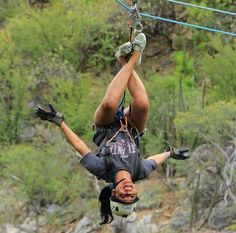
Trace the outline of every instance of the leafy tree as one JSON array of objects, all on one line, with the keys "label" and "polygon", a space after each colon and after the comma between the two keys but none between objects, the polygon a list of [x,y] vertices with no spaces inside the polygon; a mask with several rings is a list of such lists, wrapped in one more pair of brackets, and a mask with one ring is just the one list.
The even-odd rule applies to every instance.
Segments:
[{"label": "leafy tree", "polygon": [[147,151],[152,150],[148,153],[156,153],[158,149],[161,150],[168,145],[183,145],[185,142],[176,134],[176,130],[175,126],[173,122],[176,116],[177,112],[184,112],[192,108],[194,104],[200,105],[201,100],[199,99],[199,95],[200,91],[194,80],[194,65],[193,60],[188,56],[190,55],[180,52],[175,54],[176,69],[171,75],[162,77],[160,76],[154,75],[149,79],[147,83],[147,87],[151,104],[151,110],[150,114],[148,130],[147,134],[148,138],[145,142]]},{"label": "leafy tree", "polygon": [[[56,109],[64,113],[66,120],[73,130],[85,139],[91,141],[92,132],[91,125],[94,111],[102,97],[106,86],[111,78],[109,66],[114,62],[114,48],[122,41],[127,40],[128,35],[126,21],[126,13],[122,10],[114,10],[114,1],[76,0],[51,0],[49,5],[41,10],[30,6],[27,1],[12,1],[0,1],[0,21],[1,25],[0,38],[0,140],[1,150],[0,155],[1,177],[4,181],[4,186],[15,191],[13,198],[4,197],[7,203],[6,208],[14,208],[9,202],[17,196],[22,200],[34,206],[36,212],[40,213],[44,207],[52,203],[63,205],[74,200],[82,193],[88,200],[91,196],[86,194],[94,187],[89,188],[82,176],[74,166],[72,157],[65,156],[67,152],[64,141],[55,139],[60,134],[57,127],[34,119],[30,114],[38,103],[46,107],[49,102],[53,103]],[[233,39],[219,38],[198,30],[193,31],[187,35],[194,47],[194,58],[183,47],[183,51],[174,53],[173,58],[175,65],[172,72],[164,76],[153,74],[146,81],[151,104],[151,110],[148,130],[142,140],[142,144],[145,154],[152,154],[162,150],[167,145],[186,145],[194,147],[203,142],[211,143],[224,153],[222,149],[225,141],[235,141],[235,84],[234,80],[235,72],[235,47]],[[228,17],[217,17],[217,14],[190,9],[183,18],[192,23],[197,23],[213,27],[215,22],[219,28],[233,28],[236,24]],[[140,4],[141,10],[148,11],[168,18],[177,17],[171,4],[164,1],[152,1]],[[162,34],[161,43],[165,41],[171,45],[170,32],[176,31],[167,24],[154,21],[144,21],[144,25],[150,39],[151,35]],[[19,140],[23,129],[30,124],[36,124],[35,128],[49,134],[50,140],[36,136],[32,138],[31,145],[24,144]],[[194,3],[229,10],[233,8],[232,0],[223,1],[198,0]],[[185,42],[178,38],[180,44],[191,50]],[[84,209],[90,208],[87,201]],[[7,148],[5,144],[10,142],[11,146]],[[225,177],[232,175],[226,172]],[[54,137],[50,137],[53,130]]]},{"label": "leafy tree", "polygon": [[[55,52],[55,50],[60,50],[60,54],[67,60],[80,70],[82,65],[89,65],[88,57],[92,57],[92,65],[103,64],[113,58],[112,40],[111,39],[112,33],[103,34],[104,30],[109,32],[109,24],[106,24],[107,12],[100,7],[95,7],[100,3],[93,1],[80,1],[79,5],[76,0],[71,0],[69,1],[55,1],[53,8],[47,8],[42,11],[37,11],[28,7],[22,7],[21,14],[17,15],[9,20],[8,26],[12,39],[17,46],[17,51],[19,52],[28,59],[36,60],[43,56],[45,52]],[[106,57],[101,52],[105,53]]]},{"label": "leafy tree", "polygon": [[28,105],[30,94],[29,96],[28,88],[30,80],[30,77],[28,76],[23,68],[23,61],[21,60],[19,55],[15,52],[16,48],[14,44],[8,31],[6,30],[2,32],[0,39],[0,51],[2,51],[0,58],[0,82],[1,86],[0,101],[0,108],[1,114],[0,118],[1,122],[0,127],[1,134],[0,135],[0,141],[5,142],[17,142],[21,133],[25,119],[24,118],[29,114],[29,110]]},{"label": "leafy tree", "polygon": [[206,101],[210,103],[221,100],[221,99],[228,100],[235,99],[236,95],[236,91],[235,80],[234,80],[236,73],[235,74],[236,59],[235,45],[226,44],[219,38],[213,38],[208,45],[213,53],[212,55],[208,53],[204,55],[200,61],[201,64],[199,76],[203,84],[207,82],[207,97]]},{"label": "leafy tree", "polygon": [[0,27],[4,22],[7,18],[9,18],[14,17],[18,12],[19,8],[20,10],[20,5],[24,3],[23,2],[22,0],[0,0]]},{"label": "leafy tree", "polygon": [[101,99],[105,88],[103,84],[93,77],[94,75],[90,73],[77,73],[71,64],[65,61],[58,55],[51,53],[45,55],[35,66],[32,72],[35,81],[33,85],[34,100],[36,104],[40,104],[47,108],[48,103],[52,103],[58,111],[64,112],[65,119],[73,130],[85,139],[91,141],[92,133],[93,114]]},{"label": "leafy tree", "polygon": [[235,122],[235,118],[236,108],[235,101],[225,102],[227,101],[219,101],[202,109],[196,106],[192,111],[179,113],[178,114],[175,120],[175,124],[178,130],[181,134],[185,134],[188,136],[194,133],[198,134],[204,141],[212,143],[216,145],[222,145],[227,140],[234,140],[235,136],[235,128],[234,126]]},{"label": "leafy tree", "polygon": [[[220,101],[208,106],[203,109],[195,108],[192,112],[179,113],[175,121],[178,131],[185,134],[188,137],[193,134],[197,134],[200,139],[201,137],[203,143],[211,146],[211,151],[207,165],[212,166],[218,169],[217,174],[223,182],[221,184],[219,189],[224,191],[222,191],[226,205],[228,201],[236,204],[236,197],[235,193],[236,191],[235,182],[236,176],[235,165],[234,161],[236,160],[235,145],[235,121],[236,107],[235,100],[227,102],[225,101]],[[204,163],[199,163],[200,168],[206,161],[202,162]],[[195,163],[199,159],[195,158]],[[215,181],[215,172],[214,174],[214,183]]]}]

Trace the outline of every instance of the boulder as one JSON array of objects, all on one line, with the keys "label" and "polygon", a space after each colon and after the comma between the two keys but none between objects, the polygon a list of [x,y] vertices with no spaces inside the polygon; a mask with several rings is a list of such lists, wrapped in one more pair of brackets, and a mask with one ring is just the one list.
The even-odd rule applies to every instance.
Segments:
[{"label": "boulder", "polygon": [[27,218],[26,218],[24,222],[19,226],[19,230],[20,228],[23,232],[34,233],[35,233],[37,229],[36,222],[36,220],[32,219],[29,217]]},{"label": "boulder", "polygon": [[11,224],[7,224],[1,228],[0,229],[1,230],[3,230],[5,228],[6,233],[20,233],[20,231],[17,227],[16,229],[15,226]]},{"label": "boulder", "polygon": [[220,203],[214,208],[208,221],[209,226],[213,229],[221,230],[225,228],[225,227],[229,225],[235,220],[236,220],[236,204],[230,203],[226,206],[225,205],[223,200],[221,203]]},{"label": "boulder", "polygon": [[26,143],[32,141],[32,139],[35,135],[36,133],[36,129],[34,127],[30,126],[26,126],[24,129],[24,130],[21,136],[20,137],[23,143]]},{"label": "boulder", "polygon": [[[138,225],[138,230],[139,228],[138,232],[140,233],[144,233],[148,232],[150,233],[154,233],[158,232],[157,227],[157,226],[154,221],[154,216],[151,214],[143,216],[143,218],[139,221],[137,225]],[[129,232],[128,230],[127,233]]]},{"label": "boulder", "polygon": [[94,223],[90,218],[86,217],[85,217],[83,218],[82,218],[76,226],[75,229],[74,233],[92,233],[98,228],[97,224]]},{"label": "boulder", "polygon": [[139,220],[138,221],[136,213],[134,213],[127,218],[115,217],[114,223],[113,221],[112,225],[115,233],[121,233],[119,232],[126,233],[144,233],[148,232],[149,233],[154,233],[158,232],[158,228],[154,221],[154,215],[151,214],[145,215]]},{"label": "boulder", "polygon": [[190,209],[186,209],[182,207],[178,207],[174,212],[173,216],[170,221],[171,226],[175,231],[176,229],[176,231],[180,229],[188,224],[189,224],[191,214]]}]

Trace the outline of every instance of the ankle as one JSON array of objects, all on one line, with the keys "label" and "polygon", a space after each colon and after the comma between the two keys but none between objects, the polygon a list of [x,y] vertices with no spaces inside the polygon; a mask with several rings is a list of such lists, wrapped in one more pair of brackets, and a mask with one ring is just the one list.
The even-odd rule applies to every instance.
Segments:
[{"label": "ankle", "polygon": [[118,57],[120,58],[118,59],[120,64],[121,64],[122,68],[126,63],[127,65],[126,57],[124,56],[120,56],[122,57]]},{"label": "ankle", "polygon": [[129,61],[130,62],[134,63],[135,65],[137,63],[141,55],[141,52],[137,50],[135,51],[134,51]]}]

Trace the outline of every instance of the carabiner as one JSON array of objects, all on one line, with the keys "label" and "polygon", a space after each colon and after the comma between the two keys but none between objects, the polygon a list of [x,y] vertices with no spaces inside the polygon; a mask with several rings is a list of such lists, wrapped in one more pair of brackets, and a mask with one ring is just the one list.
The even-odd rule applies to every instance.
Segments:
[{"label": "carabiner", "polygon": [[136,22],[135,18],[136,18],[134,14],[130,14],[127,19],[128,19],[128,24],[129,28],[134,28],[135,26],[135,20]]},{"label": "carabiner", "polygon": [[141,22],[140,21],[136,21],[138,22],[135,22],[135,24],[134,28],[135,32],[140,33],[143,31],[143,26]]}]

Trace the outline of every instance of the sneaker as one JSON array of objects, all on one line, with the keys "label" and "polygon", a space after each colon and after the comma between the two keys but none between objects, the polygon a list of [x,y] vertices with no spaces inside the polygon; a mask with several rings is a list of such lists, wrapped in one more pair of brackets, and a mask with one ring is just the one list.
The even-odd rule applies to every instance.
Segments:
[{"label": "sneaker", "polygon": [[142,56],[143,51],[146,45],[146,37],[144,33],[139,33],[134,39],[132,43],[131,42],[127,42],[121,45],[115,55],[115,56],[119,61],[119,58],[123,56],[125,57],[133,52],[134,50],[141,51],[141,54],[139,59],[137,63],[138,65],[141,64]]},{"label": "sneaker", "polygon": [[133,48],[131,42],[127,42],[123,44],[119,47],[119,48],[115,55],[115,57],[119,60],[120,57],[125,56],[126,56],[131,53]]},{"label": "sneaker", "polygon": [[141,64],[142,56],[143,51],[146,45],[146,37],[144,33],[139,33],[134,39],[132,43],[133,50],[140,51],[141,51],[141,54],[139,59],[137,63],[137,64]]}]

